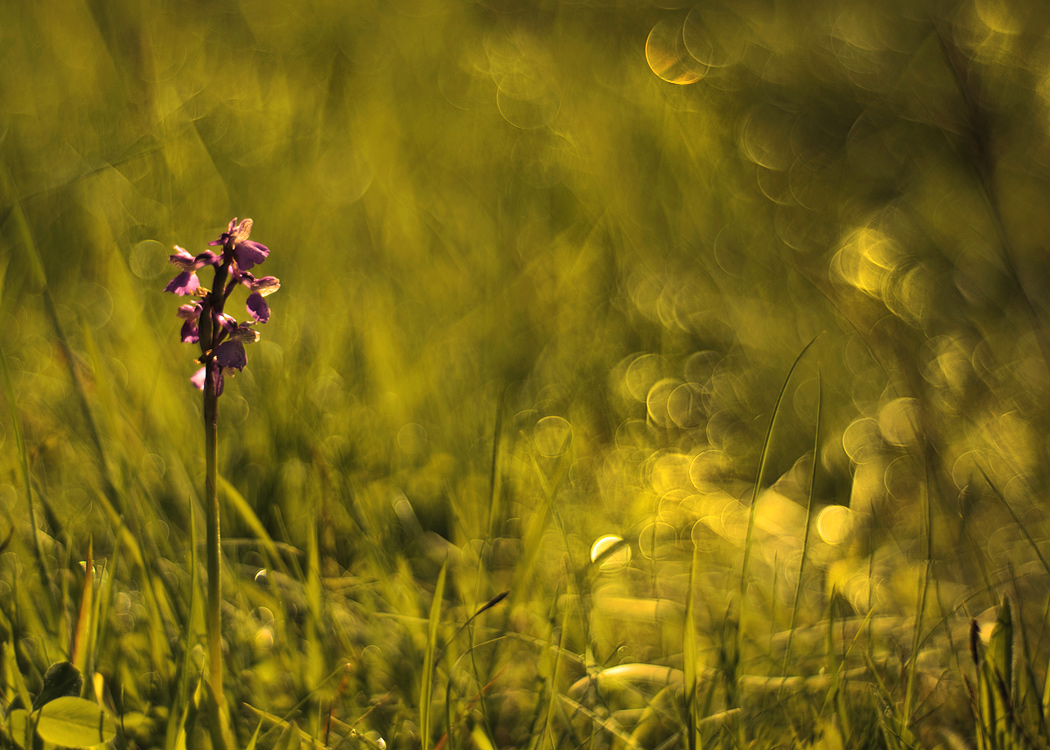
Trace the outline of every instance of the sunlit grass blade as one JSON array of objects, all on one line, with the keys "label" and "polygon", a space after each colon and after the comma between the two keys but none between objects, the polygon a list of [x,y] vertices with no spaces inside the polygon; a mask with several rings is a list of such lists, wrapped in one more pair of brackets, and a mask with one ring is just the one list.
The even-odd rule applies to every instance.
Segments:
[{"label": "sunlit grass blade", "polygon": [[984,468],[979,466],[978,468],[990,488],[1006,509],[1010,515],[1018,529],[1038,559],[1044,571],[1050,576],[1050,564],[1044,556],[1039,546],[1031,535],[1026,525],[1018,516],[1009,502],[984,470]]},{"label": "sunlit grass blade", "polygon": [[47,596],[43,597],[43,603],[49,606],[49,610],[53,613],[55,605],[51,595],[53,581],[40,546],[37,523],[33,500],[32,483],[28,455],[23,434],[21,420],[18,410],[6,355],[0,347],[0,370],[3,376],[4,389],[8,404],[12,428],[14,432],[28,515],[31,527],[32,550],[34,561],[42,583],[46,586]]},{"label": "sunlit grass blade", "polygon": [[823,394],[820,372],[818,367],[817,376],[817,402],[814,429],[813,456],[807,498],[803,539],[789,625],[787,642],[784,648],[784,654],[781,669],[782,674],[787,675],[787,667],[791,654],[792,642],[797,624],[802,594],[803,575],[805,568],[805,563],[811,539],[811,529],[812,513],[819,457],[821,433],[820,429]]},{"label": "sunlit grass blade", "polygon": [[[461,661],[472,658],[471,652],[478,648],[501,641],[505,638],[501,636],[492,640],[479,644],[468,652],[460,656],[449,670],[450,678],[446,686],[445,695],[445,734],[435,746],[434,750],[442,750],[447,743],[449,750],[453,750],[456,746],[455,735],[455,728],[457,724],[453,719],[453,707],[454,703],[452,692],[453,687],[451,676]],[[504,666],[499,672],[480,688],[467,702],[460,713],[466,715],[474,705],[482,701],[485,695],[498,681],[507,670],[509,666]],[[474,731],[484,737],[486,742],[491,744],[485,726],[478,724]],[[478,737],[472,734],[472,738],[477,742]]]},{"label": "sunlit grass blade", "polygon": [[101,436],[84,389],[80,375],[76,368],[77,357],[67,337],[54,302],[41,257],[6,160],[0,159],[0,184],[10,204],[18,233],[24,248],[24,257],[28,259],[36,283],[40,288],[46,311],[56,339],[62,349],[75,395],[86,424],[90,440],[94,448],[102,476],[113,502],[118,503],[118,495],[106,458],[106,454]]},{"label": "sunlit grass blade", "polygon": [[923,639],[922,634],[929,582],[929,574],[931,562],[927,560],[922,567],[918,583],[915,621],[912,636],[912,645],[911,654],[906,665],[906,683],[902,722],[904,727],[910,727],[912,718],[918,674],[919,653]]},{"label": "sunlit grass blade", "polygon": [[[258,716],[261,721],[265,720],[282,730],[282,738],[289,736],[296,737],[302,743],[319,750],[325,747],[324,743],[318,738],[303,730],[293,721],[283,718],[249,705],[247,708]],[[278,740],[276,744],[278,747],[287,745],[287,741]]]},{"label": "sunlit grass blade", "polygon": [[96,610],[93,602],[94,586],[94,569],[93,540],[89,540],[87,558],[84,562],[83,579],[83,588],[70,651],[72,664],[84,674],[90,674],[87,670],[89,662],[91,636],[95,626],[94,615]]},{"label": "sunlit grass blade", "polygon": [[438,647],[437,643],[448,564],[447,558],[441,568],[435,588],[430,610],[421,679],[420,698],[419,706],[422,750],[430,750],[432,740],[431,735],[433,714],[432,705],[433,682],[436,668],[435,657]]},{"label": "sunlit grass blade", "polygon": [[184,747],[187,723],[191,727],[197,713],[190,714],[190,687],[193,676],[200,680],[200,673],[194,674],[192,659],[193,648],[198,634],[203,627],[203,614],[198,604],[197,590],[200,573],[197,546],[198,539],[192,509],[190,502],[187,515],[189,522],[189,578],[191,582],[187,610],[187,621],[182,624],[183,631],[182,652],[177,662],[174,675],[176,688],[174,704],[169,713],[169,719],[165,736],[165,750],[180,750],[180,740]]},{"label": "sunlit grass blade", "polygon": [[703,744],[699,729],[698,687],[699,683],[698,672],[698,654],[695,618],[695,602],[696,574],[699,552],[694,548],[691,559],[683,628],[683,664],[686,710],[686,745],[689,750],[702,750]]},{"label": "sunlit grass blade", "polygon": [[759,463],[753,487],[745,538],[739,590],[740,598],[739,605],[741,614],[740,619],[740,629],[741,639],[744,630],[743,615],[746,588],[751,554],[751,546],[755,522],[757,505],[768,460],[773,432],[791,377],[808,349],[815,343],[817,337],[813,337],[798,354],[789,369],[774,404],[761,449]]},{"label": "sunlit grass blade", "polygon": [[[734,678],[736,665],[744,656],[744,648],[747,626],[747,600],[746,593],[748,581],[754,528],[762,485],[770,452],[772,437],[786,392],[792,376],[806,353],[816,341],[820,333],[807,343],[795,358],[786,375],[773,406],[761,449],[758,467],[752,489],[752,493],[745,536],[737,604],[737,610],[732,659],[726,664],[734,669],[734,674],[726,672],[727,690],[731,696],[736,688],[727,681]],[[742,723],[738,728],[737,742],[745,743]],[[729,702],[728,708],[737,707]],[[731,622],[727,617],[726,624]]]},{"label": "sunlit grass blade", "polygon": [[237,489],[220,473],[217,478],[224,497],[227,502],[251,531],[255,538],[261,542],[268,555],[271,566],[284,573],[288,573],[287,567],[284,563],[276,544],[251,505]]},{"label": "sunlit grass blade", "polygon": [[[319,516],[318,521],[310,525],[307,548],[306,597],[308,616],[305,673],[306,690],[316,691],[322,683],[325,666],[325,651],[322,640],[324,609],[325,605],[321,569],[318,534]],[[321,716],[321,705],[318,701],[310,717],[310,731],[319,736],[322,725]]]},{"label": "sunlit grass blade", "polygon": [[261,731],[265,720],[262,716],[259,721],[252,735],[248,744],[245,748],[245,750],[255,750],[258,740]]},{"label": "sunlit grass blade", "polygon": [[612,718],[607,718],[565,695],[559,695],[560,701],[573,711],[586,717],[596,729],[603,731],[636,750],[645,750],[631,735],[624,731],[622,727]]}]

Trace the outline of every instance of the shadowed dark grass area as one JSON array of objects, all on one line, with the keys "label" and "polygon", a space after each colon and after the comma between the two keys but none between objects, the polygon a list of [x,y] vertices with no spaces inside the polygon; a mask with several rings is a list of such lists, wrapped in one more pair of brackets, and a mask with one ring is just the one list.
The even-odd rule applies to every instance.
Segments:
[{"label": "shadowed dark grass area", "polygon": [[428,748],[1041,747],[1047,716],[1047,332],[1048,12],[1036,3],[659,3],[402,0],[392,3],[184,3],[49,1],[0,5],[0,345],[6,372],[0,445],[0,694],[7,741],[25,742],[25,717],[52,663],[78,658],[82,695],[114,717],[115,747],[207,747],[204,701],[203,456],[193,357],[177,338],[166,259],[176,241],[197,254],[235,216],[255,217],[283,288],[270,301],[276,317],[220,400],[225,684],[239,745]]}]

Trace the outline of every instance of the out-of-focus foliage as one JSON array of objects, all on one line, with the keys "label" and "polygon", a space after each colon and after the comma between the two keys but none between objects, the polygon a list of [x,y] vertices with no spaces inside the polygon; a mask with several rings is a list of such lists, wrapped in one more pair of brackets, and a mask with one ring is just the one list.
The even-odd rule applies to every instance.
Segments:
[{"label": "out-of-focus foliage", "polygon": [[[260,710],[237,719],[245,743],[263,714],[266,747],[296,734],[418,747],[421,703],[433,699],[431,747],[450,728],[452,744],[573,747],[601,736],[648,747],[672,737],[770,745],[937,745],[974,732],[963,681],[970,617],[990,629],[1005,592],[1032,683],[1045,679],[1048,529],[1050,147],[1050,11],[1037,2],[660,2],[481,0],[163,2],[159,0],[0,2],[0,345],[11,381],[0,431],[0,538],[16,530],[0,556],[4,703],[38,690],[48,664],[69,657],[92,542],[98,628],[90,657],[130,735],[170,747],[200,673],[200,601],[189,560],[202,524],[200,406],[188,378],[195,368],[164,289],[172,243],[198,253],[234,216],[255,218],[254,238],[276,250],[266,269],[283,280],[273,323],[221,400],[221,465],[225,481],[230,701]],[[449,561],[433,696],[420,696],[434,584]],[[476,609],[505,589],[510,595],[455,635]],[[762,446],[781,387],[785,393],[767,451]]]}]

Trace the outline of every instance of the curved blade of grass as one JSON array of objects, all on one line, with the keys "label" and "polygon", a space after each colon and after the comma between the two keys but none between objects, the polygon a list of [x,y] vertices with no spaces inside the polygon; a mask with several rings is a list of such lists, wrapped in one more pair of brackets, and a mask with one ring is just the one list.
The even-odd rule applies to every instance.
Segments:
[{"label": "curved blade of grass", "polygon": [[10,202],[12,215],[25,250],[23,255],[29,262],[35,281],[40,287],[47,314],[68,367],[76,399],[80,406],[91,441],[96,453],[102,478],[112,502],[117,502],[119,496],[108,464],[102,439],[76,367],[76,359],[61,322],[52,296],[42,261],[19,197],[16,193],[14,181],[6,162],[0,158],[0,186]]},{"label": "curved blade of grass", "polygon": [[574,713],[578,713],[588,718],[597,727],[607,732],[627,745],[638,750],[644,750],[633,737],[628,734],[612,719],[603,717],[594,711],[578,702],[564,695],[559,695],[560,699],[564,704],[572,709]]},{"label": "curved blade of grass", "polygon": [[437,652],[437,640],[440,618],[448,565],[447,557],[440,571],[431,606],[429,620],[421,683],[420,706],[420,719],[422,750],[430,750],[431,744],[432,709],[431,701],[433,681],[436,665],[435,656]]},{"label": "curved blade of grass", "polygon": [[807,500],[803,542],[793,601],[791,617],[781,670],[782,674],[786,675],[798,613],[802,591],[802,580],[806,556],[810,540],[810,527],[814,494],[820,442],[820,424],[822,404],[822,385],[819,367],[817,373],[818,395],[813,450],[813,460],[811,470],[810,485]]},{"label": "curved blade of grass", "polygon": [[[810,349],[821,334],[817,334],[803,348],[796,357],[791,366],[775,401],[761,450],[759,465],[754,482],[746,532],[738,596],[738,615],[735,638],[735,656],[737,660],[743,659],[743,653],[746,613],[746,590],[751,554],[751,548],[758,501],[769,456],[772,434],[777,421],[782,403],[792,376],[806,352]],[[743,743],[742,736],[738,738]]]},{"label": "curved blade of grass", "polygon": [[227,479],[220,474],[217,479],[224,497],[237,513],[252,532],[262,543],[270,560],[271,566],[284,573],[288,572],[275,543],[249,502],[242,495]]},{"label": "curved blade of grass", "polygon": [[184,729],[191,710],[190,703],[191,659],[193,644],[199,631],[198,621],[200,614],[197,602],[197,583],[199,579],[199,570],[196,527],[191,500],[188,515],[190,543],[189,579],[192,583],[189,590],[188,621],[183,624],[184,634],[182,654],[177,666],[176,683],[177,687],[173,710],[169,714],[169,721],[166,729],[165,746],[166,750],[177,750],[179,736],[184,741]]},{"label": "curved blade of grass", "polygon": [[80,604],[75,625],[73,629],[73,642],[70,649],[73,665],[83,673],[87,673],[89,653],[89,640],[96,624],[93,618],[96,611],[93,603],[94,585],[94,572],[93,539],[89,538],[89,544],[84,568],[83,587]]},{"label": "curved blade of grass", "polygon": [[761,450],[759,466],[753,488],[745,539],[740,588],[741,623],[740,632],[743,633],[743,604],[751,553],[751,542],[755,523],[757,502],[761,491],[762,483],[769,455],[772,434],[780,411],[781,404],[786,393],[791,377],[808,349],[813,345],[820,334],[817,335],[798,353],[785,378],[774,405]]},{"label": "curved blade of grass", "polygon": [[[5,353],[0,347],[0,372],[3,378],[4,388],[14,432],[30,522],[34,560],[42,581],[46,583],[46,590],[50,593],[53,589],[53,582],[44,560],[37,533],[37,524],[33,502],[32,484],[29,467],[29,462],[13,387]],[[45,600],[50,607],[53,615],[54,603],[49,595]]]},{"label": "curved blade of grass", "polygon": [[699,710],[697,696],[698,682],[698,654],[694,614],[695,610],[695,586],[698,550],[694,547],[690,568],[683,631],[683,665],[686,705],[687,750],[702,750],[703,744],[699,729]]}]

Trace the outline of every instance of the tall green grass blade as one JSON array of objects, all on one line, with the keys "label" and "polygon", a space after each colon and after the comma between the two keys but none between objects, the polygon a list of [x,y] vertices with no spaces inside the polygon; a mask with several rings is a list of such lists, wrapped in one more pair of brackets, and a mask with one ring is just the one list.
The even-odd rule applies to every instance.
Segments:
[{"label": "tall green grass blade", "polygon": [[[547,699],[545,709],[543,713],[542,723],[534,734],[534,742],[530,747],[543,748],[545,740],[551,748],[558,746],[553,737],[552,723],[556,713],[561,708],[558,701],[560,669],[562,657],[565,653],[565,642],[567,637],[570,607],[563,607],[560,627],[555,627],[553,612],[549,614],[550,628],[547,641],[536,645],[544,648],[545,655],[552,660],[550,674],[544,684]],[[558,634],[559,640],[557,646],[553,642],[554,634]]]},{"label": "tall green grass blade", "polygon": [[[314,691],[319,687],[322,681],[325,667],[322,637],[324,609],[323,588],[320,561],[320,555],[317,524],[321,523],[318,517],[317,523],[311,524],[308,538],[306,584],[306,596],[309,619],[307,626],[307,647],[305,673],[307,690]],[[320,710],[320,703],[317,703],[317,711],[311,718],[315,723],[309,728],[319,735],[321,725]]]},{"label": "tall green grass blade", "polygon": [[817,337],[813,337],[798,354],[790,367],[774,404],[761,449],[759,464],[753,486],[744,546],[744,554],[741,569],[739,596],[740,619],[739,637],[743,639],[744,625],[745,596],[751,553],[751,546],[756,516],[756,510],[768,459],[772,436],[782,402],[791,378],[803,357],[816,341]]},{"label": "tall green grass blade", "polygon": [[[752,542],[759,498],[769,456],[773,432],[780,412],[781,406],[791,378],[805,354],[815,343],[820,333],[805,345],[794,360],[783,382],[774,404],[761,449],[759,463],[753,486],[745,537],[737,606],[738,612],[737,616],[734,649],[735,661],[743,658],[744,643],[747,626],[746,619],[747,610],[746,593],[752,548]],[[744,744],[742,723],[737,741]],[[736,707],[730,703],[729,708]]]},{"label": "tall green grass blade", "polygon": [[906,666],[906,684],[902,723],[904,727],[910,727],[914,705],[918,671],[919,655],[923,640],[922,633],[929,582],[929,574],[931,561],[927,560],[923,565],[918,586],[915,623],[912,638],[912,647],[911,654]]},{"label": "tall green grass blade", "polygon": [[264,718],[260,717],[259,721],[245,750],[255,750],[262,727],[265,720]]},{"label": "tall green grass blade", "polygon": [[94,602],[94,568],[93,539],[89,539],[87,559],[84,563],[83,578],[83,586],[80,604],[72,635],[73,639],[70,650],[72,663],[82,673],[91,674],[88,669],[92,635],[97,623],[94,619],[96,608]]},{"label": "tall green grass blade", "polygon": [[702,750],[703,744],[699,730],[698,699],[699,672],[697,640],[695,620],[695,603],[696,571],[699,553],[694,547],[690,567],[683,630],[683,667],[686,708],[686,737],[688,750]]},{"label": "tall green grass blade", "polygon": [[251,505],[237,489],[220,473],[217,478],[224,498],[241,519],[248,527],[257,539],[261,541],[270,561],[270,566],[284,573],[288,572],[276,544]]},{"label": "tall green grass blade", "polygon": [[493,429],[493,443],[490,463],[487,529],[489,541],[499,536],[495,525],[502,519],[502,511],[500,507],[500,481],[499,462],[502,437],[503,416],[506,387],[501,389],[497,405],[495,421]]},{"label": "tall green grass blade", "polygon": [[816,484],[816,478],[819,461],[821,413],[823,401],[823,392],[819,367],[817,373],[817,383],[818,393],[813,446],[813,457],[806,508],[803,541],[793,600],[791,616],[781,669],[781,673],[786,676],[788,663],[790,658],[793,638],[797,624],[802,594],[802,585],[806,559],[811,539],[811,526],[813,503]]},{"label": "tall green grass blade", "polygon": [[83,416],[90,440],[95,450],[101,474],[112,501],[115,505],[119,496],[106,458],[106,454],[101,436],[85,392],[81,378],[76,367],[76,357],[60,320],[50,289],[42,261],[6,160],[0,159],[0,187],[10,203],[13,217],[36,283],[40,288],[47,314],[58,342],[63,352],[76,398]]},{"label": "tall green grass blade", "polygon": [[605,732],[628,746],[637,750],[645,750],[631,735],[625,732],[621,726],[612,718],[603,716],[595,711],[565,695],[558,696],[562,703],[576,713],[584,716],[589,719],[593,726],[597,729]]},{"label": "tall green grass blade", "polygon": [[1011,718],[1012,708],[1010,701],[1013,683],[1014,655],[1013,651],[1014,631],[1011,602],[1009,598],[1004,598],[985,651],[982,672],[988,688],[988,697],[993,707],[994,720],[991,726],[993,741],[997,748],[1004,748],[1013,746]]},{"label": "tall green grass blade", "polygon": [[95,645],[94,665],[98,665],[98,655],[107,644],[110,616],[114,597],[116,592],[115,585],[115,579],[120,568],[122,545],[121,537],[114,534],[114,546],[109,558],[104,564],[98,594],[96,598],[96,611],[95,616],[98,627]]},{"label": "tall green grass blade", "polygon": [[16,447],[19,458],[19,466],[22,476],[26,503],[31,527],[32,549],[34,561],[42,583],[46,586],[47,596],[43,598],[43,603],[47,605],[52,618],[56,604],[52,598],[53,581],[40,546],[37,524],[33,500],[32,483],[28,455],[23,434],[20,415],[18,410],[6,355],[0,347],[0,364],[12,427],[15,435]]},{"label": "tall green grass blade", "polygon": [[187,517],[189,524],[189,578],[190,582],[187,621],[182,624],[183,630],[182,652],[176,666],[175,675],[176,690],[174,704],[169,712],[169,720],[166,728],[165,743],[165,750],[179,750],[179,740],[181,736],[184,746],[185,728],[190,718],[190,688],[192,676],[192,656],[193,648],[203,624],[197,593],[200,576],[198,553],[198,537],[194,520],[192,501],[189,501]]},{"label": "tall green grass blade", "polygon": [[993,492],[1006,509],[1024,538],[1033,551],[1040,562],[1045,572],[1050,576],[1050,564],[1044,556],[1038,545],[1029,532],[1026,526],[1015,512],[1013,508],[1002,493],[984,470],[983,467],[977,467]]},{"label": "tall green grass blade", "polygon": [[430,610],[421,680],[420,701],[420,719],[422,750],[430,750],[432,739],[431,735],[433,714],[432,709],[432,690],[436,667],[435,658],[438,648],[437,643],[448,564],[447,558],[442,566],[435,588]]}]

